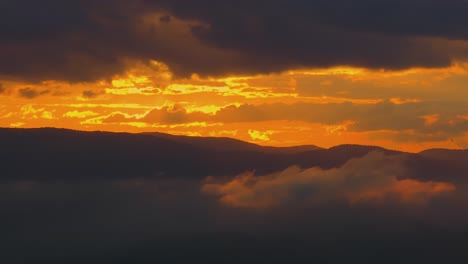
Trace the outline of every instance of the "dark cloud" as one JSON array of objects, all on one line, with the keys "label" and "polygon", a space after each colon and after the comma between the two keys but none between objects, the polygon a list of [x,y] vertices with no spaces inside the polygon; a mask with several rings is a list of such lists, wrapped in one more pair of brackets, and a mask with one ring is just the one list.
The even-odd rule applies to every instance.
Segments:
[{"label": "dark cloud", "polygon": [[91,90],[85,90],[84,92],[83,90],[82,96],[86,98],[94,98],[98,96],[100,94],[96,92]]},{"label": "dark cloud", "polygon": [[250,1],[225,1],[221,3],[212,0],[194,1],[178,0],[104,1],[74,0],[65,2],[54,0],[40,1],[26,0],[14,1],[0,2],[0,23],[5,26],[0,29],[0,74],[32,80],[58,79],[78,82],[106,78],[123,71],[137,61],[147,62],[151,59],[165,62],[179,77],[197,73],[203,75],[217,75],[278,72],[284,70],[294,68],[348,65],[373,68],[400,69],[418,66],[425,67],[443,67],[460,58],[466,58],[466,48],[453,40],[465,41],[468,37],[466,32],[468,8],[465,1],[412,1],[388,0],[375,3],[366,0],[349,2],[340,0],[328,1],[293,1],[277,0],[266,2],[258,0]]},{"label": "dark cloud", "polygon": [[42,95],[44,95],[50,93],[50,90],[39,90],[32,88],[26,87],[28,88],[23,88],[18,90],[19,95],[22,97],[29,99],[33,99]]},{"label": "dark cloud", "polygon": [[170,23],[171,19],[171,16],[161,16],[160,19],[161,22],[166,23]]},{"label": "dark cloud", "polygon": [[6,92],[6,88],[3,86],[4,85],[0,83],[0,94],[2,94]]},{"label": "dark cloud", "polygon": [[[291,1],[277,0],[266,3],[262,1],[231,1],[221,4],[208,0],[194,4],[187,1],[179,1],[151,1],[161,2],[176,15],[204,21],[206,25],[191,28],[195,35],[209,44],[220,47],[240,50],[251,58],[256,57],[258,70],[268,71],[279,70],[290,67],[313,66],[353,65],[375,68],[404,68],[414,66],[439,66],[450,64],[451,56],[446,49],[447,43],[429,40],[434,37],[461,39],[468,38],[465,29],[468,22],[464,14],[468,8],[465,1],[404,1],[392,0],[375,3],[368,1],[355,1],[351,4],[346,1]],[[266,61],[275,62],[268,66]]]},{"label": "dark cloud", "polygon": [[344,0],[314,0],[310,1],[306,0],[291,1],[283,0],[274,0],[269,2],[244,0],[238,1],[226,1],[222,4],[214,0],[204,0],[193,3],[187,0],[147,0],[148,3],[161,3],[175,14],[184,17],[195,19],[205,20],[213,25],[236,26],[238,22],[243,22],[247,25],[269,25],[261,22],[276,22],[278,26],[288,24],[282,24],[281,19],[286,23],[293,20],[305,22],[309,21],[319,25],[324,25],[356,31],[365,31],[388,34],[419,36],[437,36],[458,39],[466,39],[468,35],[465,29],[468,22],[465,14],[468,10],[468,6],[464,0],[431,0],[427,1],[413,0],[382,0],[378,2],[359,0],[351,2]]},{"label": "dark cloud", "polygon": [[[103,1],[96,3],[86,0],[74,0],[65,2],[53,0],[37,1],[22,0],[20,1],[4,1],[0,4],[1,22],[4,26],[1,31],[2,63],[0,63],[0,71],[4,74],[36,80],[51,79],[63,79],[73,81],[84,81],[104,77],[124,69],[123,63],[120,59],[123,54],[111,47],[113,39],[118,32],[116,28],[112,29],[113,25],[120,23],[120,29],[125,30],[125,24],[128,17],[121,13],[120,17],[117,8],[122,8],[122,4],[111,5],[107,8],[104,6],[112,1]],[[131,7],[127,10],[131,18]]]}]

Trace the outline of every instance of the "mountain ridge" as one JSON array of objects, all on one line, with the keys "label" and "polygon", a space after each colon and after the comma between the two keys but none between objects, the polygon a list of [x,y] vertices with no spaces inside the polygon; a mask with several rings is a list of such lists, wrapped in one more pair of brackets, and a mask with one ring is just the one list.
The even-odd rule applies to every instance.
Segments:
[{"label": "mountain ridge", "polygon": [[[262,149],[265,151],[274,153],[277,152],[289,152],[296,153],[300,151],[326,150],[343,148],[346,147],[371,148],[376,150],[389,151],[404,153],[413,153],[413,152],[408,152],[396,149],[390,149],[375,145],[348,144],[342,144],[326,148],[311,144],[288,146],[274,146],[262,145],[228,137],[203,137],[195,136],[177,135],[159,132],[143,132],[139,133],[106,131],[100,130],[89,131],[64,128],[47,127],[33,128],[14,128],[0,127],[0,131],[53,131],[88,133],[120,134],[121,135],[138,135],[153,136],[157,138],[166,139],[182,143],[184,143],[196,146],[201,146],[202,141],[208,141],[208,143],[213,143],[212,141],[217,141],[216,144],[222,141],[230,143],[237,146],[233,147],[229,146],[229,150],[253,150],[253,151]],[[461,153],[468,153],[468,149],[429,148],[415,153],[413,154],[422,154],[431,152],[442,151]],[[209,146],[209,148],[218,149],[220,146]],[[196,141],[194,142],[188,142],[190,141]]]},{"label": "mountain ridge", "polygon": [[[412,175],[428,180],[439,180],[446,176],[446,168],[453,168],[453,177],[462,179],[468,172],[468,157],[463,154],[467,151],[438,151],[439,155],[427,155],[433,151],[422,153],[407,153],[375,146],[347,145],[336,146],[328,149],[316,148],[275,148],[265,147],[233,139],[199,138],[173,136],[165,134],[135,134],[123,132],[109,132],[97,131],[91,132],[51,128],[27,129],[0,128],[0,158],[2,169],[0,180],[59,180],[65,177],[78,180],[89,179],[114,179],[148,177],[176,177],[202,179],[208,176],[225,177],[232,177],[248,171],[255,171],[259,176],[281,171],[291,166],[298,166],[302,168],[319,167],[323,169],[329,169],[341,167],[351,159],[360,158],[374,151],[382,152],[386,155],[403,155],[408,168],[413,171]],[[445,152],[452,153],[446,159]]]}]

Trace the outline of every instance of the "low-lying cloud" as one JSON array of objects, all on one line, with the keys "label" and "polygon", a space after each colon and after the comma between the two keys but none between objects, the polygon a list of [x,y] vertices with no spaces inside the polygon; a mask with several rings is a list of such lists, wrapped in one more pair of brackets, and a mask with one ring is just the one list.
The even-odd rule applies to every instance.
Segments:
[{"label": "low-lying cloud", "polygon": [[223,183],[210,182],[209,178],[201,189],[208,194],[220,195],[220,201],[225,204],[236,207],[244,207],[263,208],[294,205],[314,205],[343,199],[351,203],[375,201],[395,200],[402,203],[424,203],[433,196],[455,190],[456,186],[450,183],[430,181],[426,182],[410,179],[403,179],[407,174],[401,154],[388,156],[380,152],[372,152],[362,158],[350,159],[343,167],[326,170],[317,167],[304,169],[294,166],[283,171],[263,176],[257,176],[251,171],[238,176],[231,180]]}]

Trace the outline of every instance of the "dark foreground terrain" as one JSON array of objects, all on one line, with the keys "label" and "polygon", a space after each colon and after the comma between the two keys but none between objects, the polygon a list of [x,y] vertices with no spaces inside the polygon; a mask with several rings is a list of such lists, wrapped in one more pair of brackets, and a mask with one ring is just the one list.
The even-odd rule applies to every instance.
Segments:
[{"label": "dark foreground terrain", "polygon": [[468,256],[468,151],[434,149],[415,154],[405,153],[369,146],[345,145],[327,149],[311,146],[284,148],[264,147],[227,138],[190,138],[155,133],[141,134],[86,132],[56,129],[0,129],[0,263],[294,263],[464,263]]}]

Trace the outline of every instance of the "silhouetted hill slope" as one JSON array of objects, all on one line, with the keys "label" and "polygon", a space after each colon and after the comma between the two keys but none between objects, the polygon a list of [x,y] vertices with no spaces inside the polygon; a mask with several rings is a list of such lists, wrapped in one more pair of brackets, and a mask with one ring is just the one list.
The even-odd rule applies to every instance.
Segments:
[{"label": "silhouetted hill slope", "polygon": [[450,177],[466,178],[468,174],[468,158],[457,155],[456,161],[424,153],[420,155],[399,152],[372,146],[344,145],[326,149],[318,149],[308,150],[310,146],[283,149],[266,147],[231,139],[201,138],[184,137],[165,135],[98,132],[84,132],[61,129],[45,128],[43,129],[0,129],[0,142],[1,180],[16,180],[109,179],[149,177],[173,177],[200,179],[209,176],[232,176],[254,169],[258,175],[280,171],[294,165],[306,168],[317,166],[326,169],[342,166],[350,159],[362,157],[372,151],[380,151],[390,155],[404,155],[412,176],[429,180]]},{"label": "silhouetted hill slope", "polygon": [[168,139],[173,141],[190,145],[211,150],[220,151],[254,151],[268,153],[276,153],[291,154],[314,150],[323,149],[313,145],[308,145],[288,147],[282,147],[262,146],[255,144],[242,141],[231,138],[221,137],[201,137],[179,136],[169,134],[153,132],[154,133],[141,133],[144,135],[151,135],[159,138]]},{"label": "silhouetted hill slope", "polygon": [[430,150],[426,150],[419,153],[421,156],[438,159],[444,160],[461,161],[463,162],[468,160],[468,150],[458,150],[438,149],[428,149]]},{"label": "silhouetted hill slope", "polygon": [[[307,151],[264,151],[264,147],[227,139],[196,139],[176,136],[99,132],[85,132],[48,128],[44,129],[0,129],[0,234],[0,247],[9,249],[2,253],[2,263],[185,263],[203,258],[204,263],[312,263],[342,263],[350,259],[358,259],[363,263],[454,263],[466,255],[468,236],[467,189],[468,161],[461,151],[431,150],[418,154],[404,153],[373,146],[347,145]],[[279,190],[280,201],[272,207],[239,207],[225,202],[221,196],[204,192],[207,176],[219,177],[229,192],[247,192],[247,200],[273,196]],[[395,181],[385,173],[401,178],[414,178],[418,181],[396,185],[403,190],[386,192],[384,197],[354,202],[348,202],[347,192],[385,191],[385,187],[394,188]],[[317,166],[327,170],[316,169],[289,175],[290,170],[262,181],[265,174],[281,171],[293,165],[308,168]],[[429,194],[425,188],[439,188],[440,183],[423,184],[424,181],[440,181],[457,187],[454,191]],[[245,185],[229,178],[249,170],[256,170],[257,179],[247,178]],[[304,174],[321,183],[302,182]],[[416,193],[406,197],[407,188],[414,188]],[[220,147],[211,145],[220,142],[230,142]],[[250,180],[255,186],[250,194]]]}]

